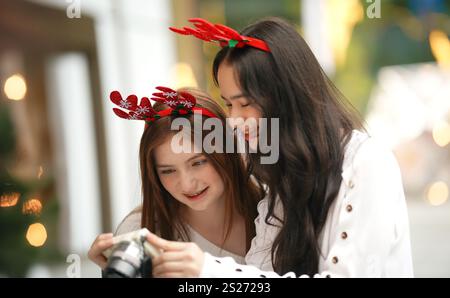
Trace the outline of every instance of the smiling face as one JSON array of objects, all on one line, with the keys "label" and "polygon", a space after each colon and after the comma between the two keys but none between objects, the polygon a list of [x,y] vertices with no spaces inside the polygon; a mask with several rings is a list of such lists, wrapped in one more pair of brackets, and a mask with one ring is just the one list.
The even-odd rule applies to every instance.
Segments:
[{"label": "smiling face", "polygon": [[[225,61],[220,65],[218,70],[217,79],[221,94],[222,99],[224,100],[229,112],[230,118],[241,118],[245,121],[249,119],[253,119],[257,122],[262,116],[261,108],[251,99],[246,96],[241,89],[235,75],[235,71],[233,66]],[[250,134],[247,128],[243,132],[247,141],[249,141]],[[257,127],[255,127],[256,131]]]},{"label": "smiling face", "polygon": [[196,211],[206,211],[215,207],[219,204],[224,204],[225,187],[222,179],[208,158],[203,154],[196,153],[192,149],[190,153],[173,153],[171,146],[172,137],[168,137],[165,142],[155,148],[154,156],[156,171],[163,187],[178,201],[188,207]]}]

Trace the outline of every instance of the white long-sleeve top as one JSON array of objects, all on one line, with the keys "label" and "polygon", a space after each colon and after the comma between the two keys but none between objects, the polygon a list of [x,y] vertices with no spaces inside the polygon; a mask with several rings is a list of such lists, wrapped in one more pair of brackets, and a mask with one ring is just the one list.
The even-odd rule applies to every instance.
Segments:
[{"label": "white long-sleeve top", "polygon": [[[319,239],[321,251],[318,272],[314,277],[413,277],[413,272],[407,210],[399,167],[393,154],[366,134],[355,130],[346,148],[342,171],[342,181],[338,195],[329,210],[327,220]],[[256,234],[246,258],[247,265],[239,265],[231,257],[219,258],[205,252],[204,264],[200,277],[295,277],[294,273],[290,272],[281,276],[273,272],[271,256],[272,243],[279,231],[279,222],[272,218],[269,221],[278,225],[274,227],[265,223],[265,218],[268,211],[268,199],[264,198],[258,205],[258,216],[255,221]],[[275,212],[282,219],[281,201],[276,201]]]}]

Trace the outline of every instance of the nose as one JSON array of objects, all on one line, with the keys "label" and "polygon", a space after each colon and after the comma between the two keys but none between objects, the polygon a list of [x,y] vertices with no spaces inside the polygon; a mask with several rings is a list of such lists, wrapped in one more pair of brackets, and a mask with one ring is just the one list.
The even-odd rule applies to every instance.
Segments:
[{"label": "nose", "polygon": [[245,122],[246,118],[245,116],[242,112],[242,110],[238,107],[232,107],[230,111],[230,117],[235,119],[239,118],[243,118]]},{"label": "nose", "polygon": [[197,181],[194,175],[191,174],[193,173],[186,172],[181,174],[180,180],[181,192],[189,194],[195,192],[197,189]]}]

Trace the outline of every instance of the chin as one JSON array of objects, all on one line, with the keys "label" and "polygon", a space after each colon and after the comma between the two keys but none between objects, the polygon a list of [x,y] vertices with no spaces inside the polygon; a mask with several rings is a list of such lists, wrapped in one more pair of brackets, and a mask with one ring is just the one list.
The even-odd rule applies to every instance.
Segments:
[{"label": "chin", "polygon": [[191,204],[190,208],[196,211],[204,211],[208,209],[208,205],[204,206],[205,205],[199,206],[192,206]]}]

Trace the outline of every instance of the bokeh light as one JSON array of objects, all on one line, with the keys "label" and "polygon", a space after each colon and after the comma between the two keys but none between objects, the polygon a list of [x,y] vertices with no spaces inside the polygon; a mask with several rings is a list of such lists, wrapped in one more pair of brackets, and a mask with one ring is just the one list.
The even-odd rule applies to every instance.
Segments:
[{"label": "bokeh light", "polygon": [[430,204],[434,206],[438,206],[444,204],[448,199],[449,189],[448,191],[448,186],[445,182],[441,181],[439,181],[432,184],[431,185],[428,189],[427,194],[427,198]]},{"label": "bokeh light", "polygon": [[430,34],[429,39],[430,45],[434,56],[439,65],[447,67],[450,67],[450,40],[448,39],[447,34],[441,31],[437,30],[433,30]]},{"label": "bokeh light", "polygon": [[5,193],[0,196],[0,207],[5,207],[3,208],[15,206],[17,203],[20,197],[20,194],[16,192],[11,192],[13,193]]},{"label": "bokeh light", "polygon": [[46,241],[47,237],[47,233],[46,229],[44,225],[40,223],[35,223],[30,225],[27,231],[26,236],[27,241],[28,240],[29,244],[35,247],[39,247],[43,245]]},{"label": "bokeh light", "polygon": [[174,86],[176,89],[182,87],[198,87],[198,84],[192,68],[190,64],[186,63],[177,63],[174,67],[173,72],[175,73],[176,81],[175,86]]},{"label": "bokeh light", "polygon": [[21,100],[25,97],[27,90],[27,88],[25,80],[23,76],[19,74],[15,74],[11,76],[5,81],[4,87],[4,91],[7,97],[12,100]]},{"label": "bokeh light", "polygon": [[441,147],[444,147],[450,143],[450,126],[447,122],[443,122],[436,125],[433,129],[433,138],[436,144]]},{"label": "bokeh light", "polygon": [[38,199],[30,199],[23,204],[22,211],[23,214],[31,214],[38,215],[41,213],[42,209],[42,204],[40,200]]}]

